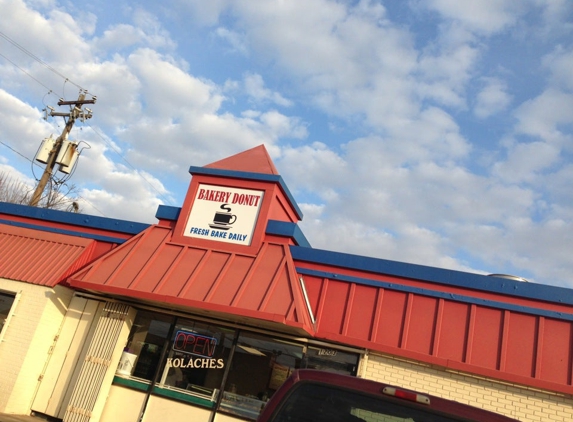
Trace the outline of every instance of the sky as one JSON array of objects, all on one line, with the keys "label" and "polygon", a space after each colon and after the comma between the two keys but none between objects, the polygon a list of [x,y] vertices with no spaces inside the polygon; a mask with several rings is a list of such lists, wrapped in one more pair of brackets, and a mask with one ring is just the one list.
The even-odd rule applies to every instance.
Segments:
[{"label": "sky", "polygon": [[81,153],[76,169],[66,182],[77,187],[82,213],[154,224],[158,204],[181,207],[190,181],[189,166],[203,166],[263,144],[304,215],[299,225],[312,247],[454,270],[517,275],[532,282],[573,288],[573,3],[569,0],[396,0],[388,1],[272,0],[205,0],[75,2],[51,0],[0,0],[0,172],[34,187],[44,168],[32,162],[43,138],[61,133],[65,123],[61,117],[44,118],[47,105],[65,113],[70,109],[56,106],[59,99],[76,100],[81,89],[96,97],[92,119],[76,122],[69,139],[80,141]]}]

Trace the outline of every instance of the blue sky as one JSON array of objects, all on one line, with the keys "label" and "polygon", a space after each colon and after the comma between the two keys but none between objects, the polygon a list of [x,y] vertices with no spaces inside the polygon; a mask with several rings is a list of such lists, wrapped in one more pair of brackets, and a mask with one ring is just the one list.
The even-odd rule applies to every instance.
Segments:
[{"label": "blue sky", "polygon": [[70,138],[88,143],[70,182],[78,186],[84,213],[153,223],[158,204],[181,206],[190,178],[188,166],[201,166],[264,143],[305,216],[300,225],[313,247],[472,272],[514,274],[539,283],[573,287],[573,192],[573,3],[566,0],[485,0],[478,2],[451,0],[369,1],[182,0],[169,2],[102,1],[84,4],[51,0],[0,0],[0,122],[0,170],[34,186],[31,162],[42,138],[62,132],[62,119],[42,120],[42,108],[56,105],[58,98],[77,99],[78,85],[97,96],[91,121],[76,124]]}]

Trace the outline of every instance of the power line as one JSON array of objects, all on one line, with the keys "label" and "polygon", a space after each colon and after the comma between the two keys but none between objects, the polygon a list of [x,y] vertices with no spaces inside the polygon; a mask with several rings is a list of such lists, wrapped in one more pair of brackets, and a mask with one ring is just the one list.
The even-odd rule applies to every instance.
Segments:
[{"label": "power line", "polygon": [[[79,85],[70,80],[70,79],[45,62],[21,45],[2,32],[0,30],[0,37],[3,38],[11,44],[39,63],[62,78],[67,82],[71,83],[86,93],[88,92]],[[148,180],[144,177],[138,169],[134,166],[102,135],[93,127],[89,124],[85,124],[89,127],[133,170],[135,171],[138,176],[148,184],[153,191],[167,203],[171,204],[172,202],[167,198]],[[0,55],[25,74],[49,91],[48,94],[56,95],[53,90],[48,87],[25,70],[1,53]],[[93,208],[98,209],[91,204]],[[29,161],[33,161],[25,157]]]},{"label": "power line", "polygon": [[21,156],[21,157],[35,165],[40,166],[31,159],[27,157],[10,146],[9,145],[2,141],[0,141],[0,143],[12,151],[16,154]]},{"label": "power line", "polygon": [[44,84],[25,70],[19,66],[3,54],[1,52],[0,55],[1,56],[10,63],[24,73],[49,91],[49,95],[50,93],[54,95],[56,95],[55,94],[52,89],[51,89]]},{"label": "power line", "polygon": [[77,199],[84,201],[94,209],[98,212],[99,212],[101,216],[106,217],[105,213],[104,213],[100,210],[91,202],[85,198],[81,196],[79,196],[78,194]]},{"label": "power line", "polygon": [[79,89],[88,92],[84,88],[77,84],[72,81],[64,75],[32,53],[5,34],[0,31],[0,36],[33,59],[54,73],[62,78],[67,82],[71,83]]}]

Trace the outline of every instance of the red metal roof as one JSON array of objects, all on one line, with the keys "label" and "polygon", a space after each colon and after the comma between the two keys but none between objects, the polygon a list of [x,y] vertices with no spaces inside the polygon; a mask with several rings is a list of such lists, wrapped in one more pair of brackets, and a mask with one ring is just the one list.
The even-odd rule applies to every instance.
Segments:
[{"label": "red metal roof", "polygon": [[0,224],[0,277],[15,280],[52,287],[57,284],[92,259],[91,253],[95,244],[94,240],[72,236],[50,233],[31,229]]},{"label": "red metal roof", "polygon": [[270,158],[264,145],[261,145],[232,156],[216,162],[206,165],[205,168],[211,168],[222,169],[232,171],[241,171],[277,175],[279,174],[274,164]]},{"label": "red metal roof", "polygon": [[287,244],[263,242],[257,254],[248,255],[223,250],[209,249],[172,241],[172,229],[157,225],[151,227],[71,277],[68,282],[75,287],[156,302],[160,302],[164,305],[191,308],[197,311],[214,312],[227,318],[234,316],[255,318],[261,321],[283,324],[298,332],[312,333],[313,330]]},{"label": "red metal roof", "polygon": [[492,293],[459,288],[421,281],[332,267],[296,262],[296,267],[305,284],[312,311],[316,318],[316,337],[326,340],[353,344],[369,349],[422,361],[452,369],[570,394],[573,393],[573,310],[569,304],[550,303]]}]

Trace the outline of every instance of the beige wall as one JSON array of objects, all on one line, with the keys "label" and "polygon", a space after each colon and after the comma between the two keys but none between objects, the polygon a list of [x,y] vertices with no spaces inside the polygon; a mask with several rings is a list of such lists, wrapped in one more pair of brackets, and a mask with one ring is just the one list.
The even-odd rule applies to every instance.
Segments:
[{"label": "beige wall", "polygon": [[492,411],[523,421],[555,421],[566,422],[573,421],[573,396],[569,395],[547,392],[470,376],[466,374],[448,371],[435,367],[378,355],[371,354],[366,357],[361,367],[361,377],[406,388],[453,400]]},{"label": "beige wall", "polygon": [[112,385],[99,422],[116,422],[120,421],[125,422],[138,422],[141,411],[143,407],[146,394],[143,392],[134,390],[120,386]]},{"label": "beige wall", "polygon": [[151,396],[147,405],[143,422],[162,422],[166,421],[173,422],[187,422],[191,421],[196,422],[207,422],[210,417],[211,411],[207,409],[202,408],[156,396]]},{"label": "beige wall", "polygon": [[38,385],[38,380],[43,371],[50,349],[53,344],[74,291],[63,287],[50,288],[6,279],[0,279],[0,290],[18,295],[0,338],[0,412],[4,413],[25,414],[29,413],[32,400]]}]

